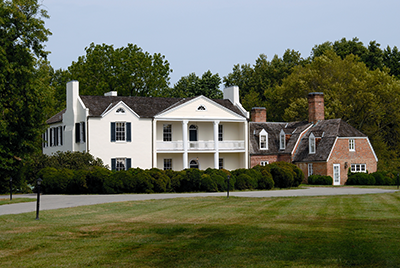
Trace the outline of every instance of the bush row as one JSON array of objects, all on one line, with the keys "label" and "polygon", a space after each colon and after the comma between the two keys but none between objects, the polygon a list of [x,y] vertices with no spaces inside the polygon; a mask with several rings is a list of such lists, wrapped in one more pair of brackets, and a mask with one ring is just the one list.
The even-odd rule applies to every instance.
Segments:
[{"label": "bush row", "polygon": [[308,177],[308,184],[315,185],[332,185],[333,183],[333,178],[331,176],[317,175],[312,175]]},{"label": "bush row", "polygon": [[239,169],[231,171],[214,169],[208,169],[203,171],[198,169],[189,169],[178,171],[153,169],[145,170],[137,168],[133,168],[126,171],[111,171],[106,168],[98,166],[93,166],[86,169],[79,169],[75,170],[66,168],[45,167],[37,175],[43,179],[42,186],[43,193],[52,194],[107,194],[130,193],[152,193],[175,192],[194,192],[203,191],[208,192],[227,191],[228,187],[228,176],[230,177],[230,190],[239,190],[254,189],[267,190],[276,187],[283,188],[292,187],[296,187],[303,181],[304,177],[303,173],[293,164],[282,162],[278,162],[263,167],[257,166],[251,169]]},{"label": "bush row", "polygon": [[347,182],[345,183],[348,185],[398,185],[399,181],[398,183],[399,178],[397,174],[391,172],[387,172],[377,171],[378,172],[370,173],[371,174],[365,173],[349,173]]}]

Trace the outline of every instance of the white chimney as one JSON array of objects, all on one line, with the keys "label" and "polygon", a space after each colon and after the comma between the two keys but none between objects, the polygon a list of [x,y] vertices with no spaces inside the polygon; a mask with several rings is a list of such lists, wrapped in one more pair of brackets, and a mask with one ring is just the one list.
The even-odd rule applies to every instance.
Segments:
[{"label": "white chimney", "polygon": [[224,99],[229,99],[232,103],[234,105],[239,109],[246,118],[249,118],[249,112],[245,110],[242,106],[240,102],[239,93],[239,87],[237,86],[232,86],[224,89],[223,96]]},{"label": "white chimney", "polygon": [[67,107],[67,111],[72,112],[76,109],[76,105],[78,100],[79,92],[79,82],[75,80],[68,82],[66,88],[66,97]]}]

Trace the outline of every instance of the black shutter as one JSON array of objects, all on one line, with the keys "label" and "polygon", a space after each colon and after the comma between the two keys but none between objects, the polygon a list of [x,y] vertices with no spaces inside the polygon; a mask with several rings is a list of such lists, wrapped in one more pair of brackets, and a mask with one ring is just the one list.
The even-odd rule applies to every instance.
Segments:
[{"label": "black shutter", "polygon": [[60,126],[59,133],[60,131],[60,144],[62,147],[63,143],[63,126]]},{"label": "black shutter", "polygon": [[116,170],[116,159],[114,158],[112,159],[111,160],[111,168],[112,170]]},{"label": "black shutter", "polygon": [[83,142],[86,142],[85,131],[86,130],[85,127],[85,122],[82,122],[82,138]]},{"label": "black shutter", "polygon": [[131,167],[131,158],[127,158],[126,161],[126,170],[130,169]]},{"label": "black shutter", "polygon": [[53,146],[53,128],[50,128],[50,147]]},{"label": "black shutter", "polygon": [[75,137],[76,143],[80,142],[80,123],[75,123]]},{"label": "black shutter", "polygon": [[111,122],[111,142],[115,142],[116,141],[115,132],[115,122]]},{"label": "black shutter", "polygon": [[132,123],[128,122],[126,124],[126,133],[127,135],[126,140],[127,142],[131,142],[131,124]]},{"label": "black shutter", "polygon": [[57,146],[58,146],[58,127],[54,128],[54,135],[55,139],[53,140],[55,140],[54,145]]}]

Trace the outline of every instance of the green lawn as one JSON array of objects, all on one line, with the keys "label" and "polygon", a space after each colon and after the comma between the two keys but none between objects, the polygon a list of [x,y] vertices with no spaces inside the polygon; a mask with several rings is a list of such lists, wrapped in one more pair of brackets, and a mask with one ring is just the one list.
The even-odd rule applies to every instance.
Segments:
[{"label": "green lawn", "polygon": [[400,263],[400,193],[351,196],[302,197],[278,198],[228,198],[223,197],[191,198],[116,203],[40,212],[40,221],[35,220],[35,213],[0,216],[0,267],[7,267],[210,267],[339,267],[346,266],[369,267],[398,267]]},{"label": "green lawn", "polygon": [[29,202],[36,202],[36,199],[32,198],[25,198],[13,197],[13,198],[11,201],[9,198],[5,199],[0,199],[0,205],[12,204],[16,203]]}]

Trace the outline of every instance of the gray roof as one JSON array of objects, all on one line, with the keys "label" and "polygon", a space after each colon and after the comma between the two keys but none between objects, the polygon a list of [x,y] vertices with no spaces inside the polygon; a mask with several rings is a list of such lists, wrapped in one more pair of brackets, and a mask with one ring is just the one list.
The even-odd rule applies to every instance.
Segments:
[{"label": "gray roof", "polygon": [[[308,129],[304,136],[303,136],[293,157],[293,162],[309,162],[326,161],[337,137],[368,137],[341,119],[332,119],[330,120],[322,120]],[[264,122],[260,123],[256,122],[250,122],[250,155],[274,155],[291,154],[292,151],[302,132],[313,124],[306,122],[294,122],[284,123]],[[268,134],[268,150],[260,150],[259,141],[259,134],[263,128]],[[316,138],[316,154],[309,154],[309,136],[313,133]],[[286,146],[285,150],[279,150],[279,135],[281,130],[283,130],[287,136]]]},{"label": "gray roof", "polygon": [[[310,123],[306,122],[274,123],[276,122],[250,122],[250,155],[266,155],[287,154],[291,153],[300,135],[305,129],[311,125]],[[259,141],[259,134],[262,130],[263,128],[268,134],[268,150],[260,150]],[[286,146],[285,150],[279,150],[279,136],[282,129],[284,131],[288,138],[286,142]]]},{"label": "gray roof", "polygon": [[[195,98],[196,97],[186,98],[173,98],[151,97],[141,97],[133,96],[135,97],[119,96],[80,96],[80,97],[84,104],[89,110],[89,116],[95,117],[99,117],[106,111],[112,108],[120,102],[123,102],[142,118],[152,118],[158,114],[178,106]],[[227,99],[211,99],[216,103],[243,117],[244,116],[238,108]],[[66,109],[63,110],[46,121],[49,125],[50,124],[62,121],[62,114],[65,113]]]},{"label": "gray roof", "polygon": [[[308,130],[301,140],[300,145],[294,157],[294,162],[306,162],[323,161],[327,161],[330,153],[333,147],[335,141],[337,137],[368,137],[356,129],[343,120],[341,119],[332,119],[330,120],[323,120],[318,122],[318,123]],[[316,154],[309,154],[309,136],[313,133],[316,138]]]}]

